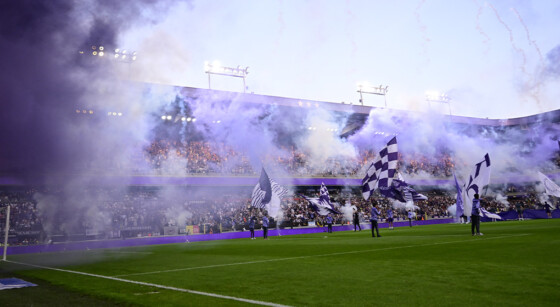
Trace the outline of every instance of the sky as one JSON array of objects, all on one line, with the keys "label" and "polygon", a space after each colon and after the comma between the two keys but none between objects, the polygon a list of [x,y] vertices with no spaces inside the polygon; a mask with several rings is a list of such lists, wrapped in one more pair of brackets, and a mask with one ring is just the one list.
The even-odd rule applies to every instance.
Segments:
[{"label": "sky", "polygon": [[[560,1],[485,1],[479,0],[441,1],[235,1],[206,1],[172,2],[153,23],[137,23],[119,32],[116,40],[121,47],[137,51],[138,59],[131,69],[131,78],[143,81],[208,89],[208,75],[204,73],[204,61],[218,62],[227,67],[250,67],[246,82],[249,93],[332,102],[359,103],[358,82],[368,82],[373,85],[389,86],[386,97],[364,94],[363,103],[370,106],[384,106],[386,98],[388,108],[421,111],[432,110],[464,116],[499,119],[520,117],[558,109],[559,81],[560,37],[555,29],[559,29]],[[218,90],[243,91],[242,79],[211,75],[211,87]],[[450,99],[449,104],[426,101],[426,91],[445,93]]]}]

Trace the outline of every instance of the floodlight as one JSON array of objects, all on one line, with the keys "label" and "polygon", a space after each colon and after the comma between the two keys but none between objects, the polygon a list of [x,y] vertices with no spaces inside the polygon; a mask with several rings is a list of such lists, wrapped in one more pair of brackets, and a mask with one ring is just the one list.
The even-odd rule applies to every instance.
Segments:
[{"label": "floodlight", "polygon": [[357,83],[357,92],[360,93],[360,102],[363,106],[363,93],[384,96],[385,107],[387,107],[386,95],[388,91],[388,86],[384,86],[381,84],[378,86],[374,86],[370,85],[370,83],[366,81],[362,81]]},{"label": "floodlight", "polygon": [[430,90],[425,92],[426,98],[431,108],[431,102],[437,102],[447,104],[449,109],[449,115],[451,115],[451,111],[450,102],[451,98],[445,93],[437,91]]},{"label": "floodlight", "polygon": [[248,73],[249,66],[243,69],[240,64],[235,68],[222,66],[219,60],[215,60],[211,63],[205,60],[204,65],[204,72],[208,74],[208,79],[209,89],[211,89],[211,79],[210,75],[213,74],[227,76],[242,78],[243,80],[243,92],[246,93],[246,86],[245,79]]}]

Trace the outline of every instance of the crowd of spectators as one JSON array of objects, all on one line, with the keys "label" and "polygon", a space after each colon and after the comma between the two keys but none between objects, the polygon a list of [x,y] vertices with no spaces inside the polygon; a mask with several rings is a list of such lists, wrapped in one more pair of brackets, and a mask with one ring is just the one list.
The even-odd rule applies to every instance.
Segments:
[{"label": "crowd of spectators", "polygon": [[[69,212],[66,218],[81,220],[77,228],[70,229],[62,227],[67,223],[57,223],[58,228],[46,230],[43,226],[49,217],[40,214],[39,205],[34,196],[38,189],[28,189],[0,193],[0,201],[2,208],[9,204],[11,208],[10,223],[10,235],[12,244],[34,244],[52,241],[56,236],[60,240],[68,240],[71,234],[80,234],[74,239],[100,239],[163,235],[166,227],[174,227],[182,234],[187,226],[192,225],[197,227],[201,233],[213,233],[245,230],[251,216],[256,216],[259,222],[266,210],[251,207],[250,194],[229,192],[217,198],[211,194],[201,195],[195,199],[183,200],[172,200],[162,196],[158,188],[134,188],[126,190],[125,194],[96,191],[106,196],[91,204],[99,215],[105,218],[102,224],[92,222],[78,212]],[[343,191],[334,187],[330,192],[332,201],[338,204],[341,214],[333,214],[335,224],[348,224],[352,222],[350,213],[355,207],[360,214],[362,222],[369,222],[369,208],[372,203],[380,206],[383,219],[388,208],[393,208],[396,220],[405,220],[409,207],[376,194],[366,202],[358,192]],[[272,218],[272,227],[298,227],[307,226],[312,222],[319,226],[323,225],[323,217],[317,214],[299,192],[283,198],[279,215]],[[508,196],[503,198],[493,197],[484,197],[483,204],[488,211],[495,212],[514,210],[520,206],[525,209],[542,209],[543,205],[534,188],[509,186],[507,190]],[[429,219],[451,217],[448,208],[455,203],[454,193],[438,190],[422,191],[429,199],[413,203],[417,219]],[[4,230],[6,210],[0,210],[0,228]],[[318,197],[316,193],[306,193],[311,197]]]},{"label": "crowd of spectators", "polygon": [[[255,175],[259,170],[253,168],[247,155],[227,145],[198,141],[189,142],[185,144],[175,141],[158,140],[151,143],[145,151],[145,160],[150,167],[157,170],[165,169],[166,164],[173,165],[174,170],[178,168],[185,174],[215,174],[238,175]],[[376,152],[369,150],[360,150],[357,157],[338,156],[329,158],[321,163],[313,163],[309,157],[309,153],[297,149],[293,148],[281,148],[278,154],[265,156],[262,163],[268,167],[284,171],[289,174],[297,176],[321,176],[325,177],[356,176],[375,159]],[[406,174],[415,175],[422,173],[435,177],[451,177],[454,164],[452,156],[448,153],[443,153],[431,158],[418,154],[400,156],[400,170]]]}]

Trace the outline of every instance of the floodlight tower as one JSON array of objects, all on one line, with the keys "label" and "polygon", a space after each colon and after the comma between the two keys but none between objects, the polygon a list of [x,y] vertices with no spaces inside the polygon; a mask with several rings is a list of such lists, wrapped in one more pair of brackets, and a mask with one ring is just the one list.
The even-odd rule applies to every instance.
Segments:
[{"label": "floodlight tower", "polygon": [[387,108],[386,94],[388,91],[388,85],[386,86],[381,85],[377,86],[373,86],[371,85],[367,82],[359,82],[357,86],[357,92],[360,93],[360,102],[362,106],[363,104],[363,94],[370,94],[379,95],[384,97],[384,100],[385,108]]},{"label": "floodlight tower", "polygon": [[211,76],[212,74],[216,75],[220,75],[233,77],[242,78],[243,82],[243,92],[246,93],[246,77],[249,73],[248,71],[249,67],[242,68],[239,64],[236,68],[226,67],[221,65],[219,61],[215,61],[211,63],[207,61],[204,64],[204,70],[208,75],[208,79],[209,89],[211,89]]},{"label": "floodlight tower", "polygon": [[447,104],[449,109],[449,114],[451,117],[451,109],[450,104],[451,98],[445,93],[440,92],[436,91],[426,91],[425,93],[426,97],[426,101],[430,104],[429,105],[431,109],[431,102],[436,102],[440,103]]}]

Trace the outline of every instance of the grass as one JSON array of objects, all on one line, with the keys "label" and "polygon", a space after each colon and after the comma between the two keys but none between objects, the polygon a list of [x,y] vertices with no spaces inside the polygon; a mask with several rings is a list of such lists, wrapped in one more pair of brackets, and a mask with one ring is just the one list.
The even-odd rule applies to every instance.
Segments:
[{"label": "grass", "polygon": [[[246,306],[247,302],[180,291],[186,289],[231,297],[291,306],[402,305],[427,306],[557,306],[560,296],[557,286],[560,280],[560,219],[548,220],[516,221],[481,224],[484,236],[471,237],[469,225],[450,224],[399,228],[393,230],[381,229],[382,238],[371,238],[371,231],[323,233],[305,235],[273,237],[266,241],[245,239],[162,245],[130,248],[81,251],[48,254],[15,255],[7,258],[12,261],[99,275],[92,276],[27,266],[11,262],[0,262],[0,277],[17,277],[40,285],[36,287],[0,291],[0,306],[77,306],[123,305],[166,306]],[[169,289],[108,279],[100,276],[105,276],[178,288]]]}]

